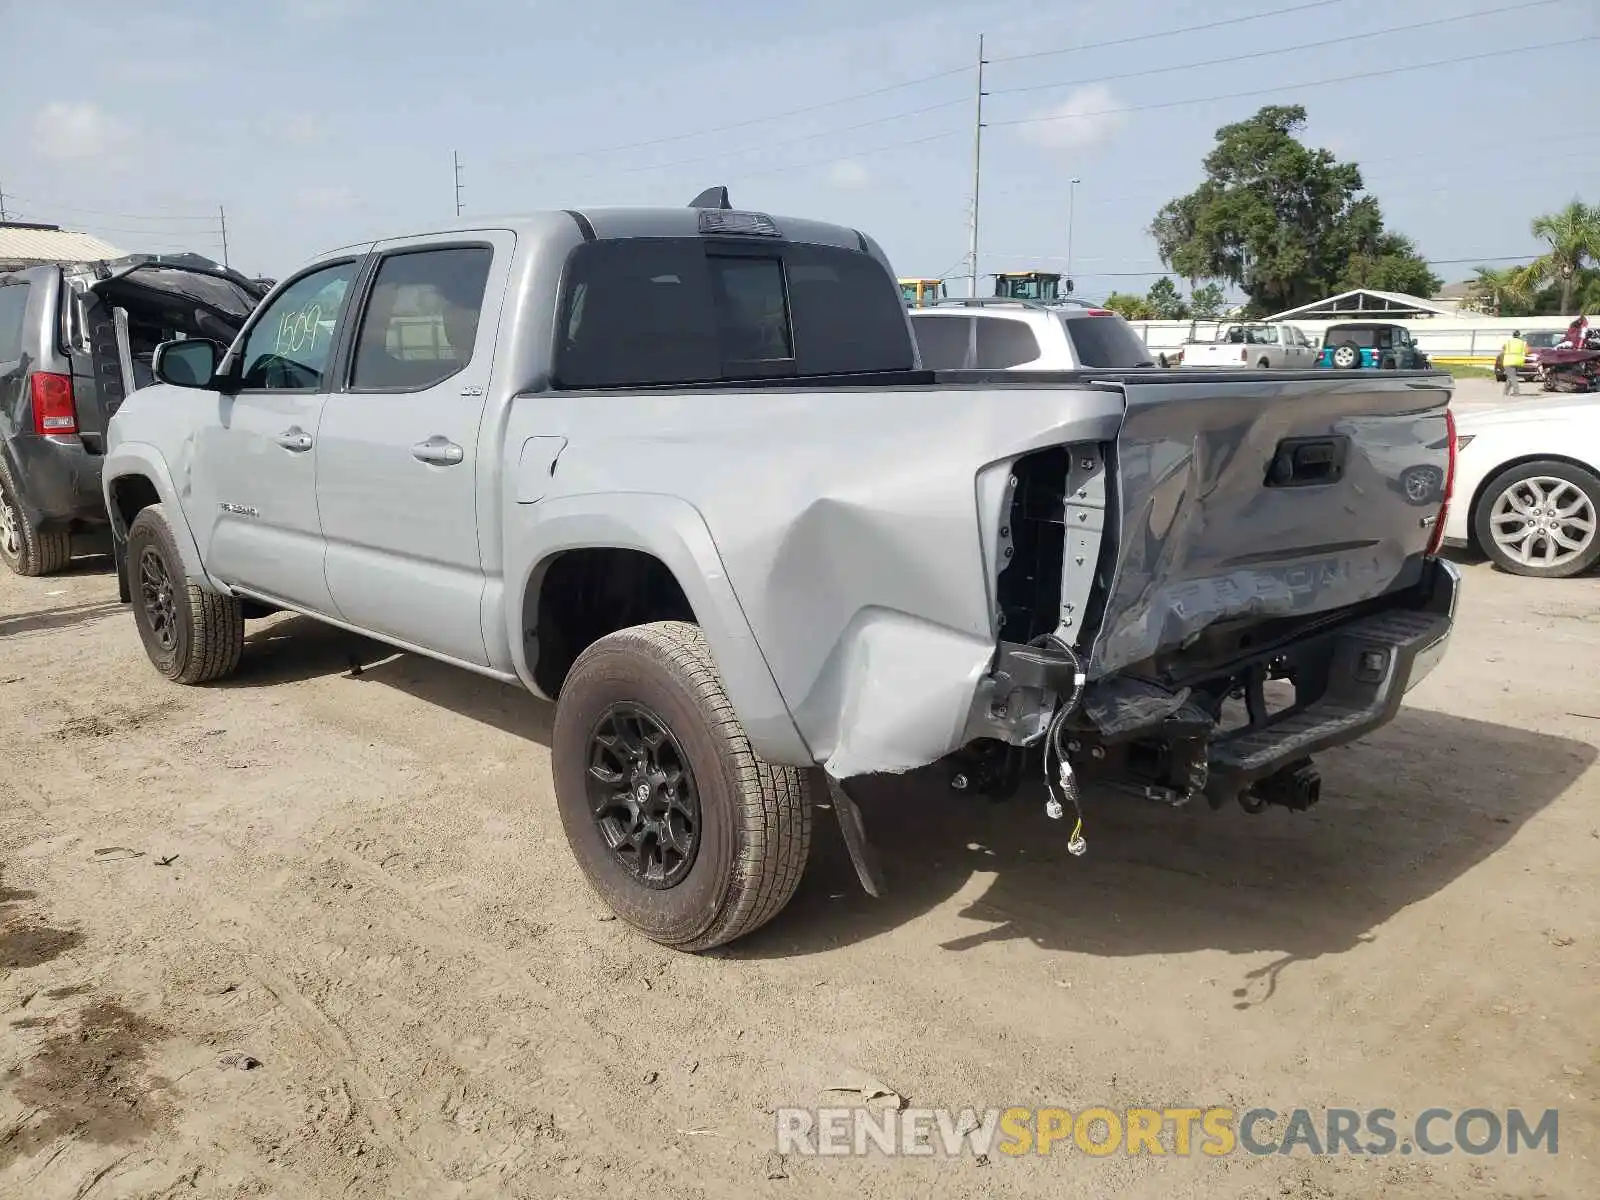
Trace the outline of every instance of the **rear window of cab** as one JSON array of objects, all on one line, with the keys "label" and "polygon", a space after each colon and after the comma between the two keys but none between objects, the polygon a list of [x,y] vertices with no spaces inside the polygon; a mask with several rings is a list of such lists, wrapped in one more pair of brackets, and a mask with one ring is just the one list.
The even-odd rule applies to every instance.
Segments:
[{"label": "rear window of cab", "polygon": [[823,246],[677,238],[669,239],[620,239],[585,243],[573,251],[564,274],[553,378],[556,388],[579,389],[682,384],[714,384],[766,378],[902,371],[911,369],[915,359],[898,284],[876,259],[864,253]]}]

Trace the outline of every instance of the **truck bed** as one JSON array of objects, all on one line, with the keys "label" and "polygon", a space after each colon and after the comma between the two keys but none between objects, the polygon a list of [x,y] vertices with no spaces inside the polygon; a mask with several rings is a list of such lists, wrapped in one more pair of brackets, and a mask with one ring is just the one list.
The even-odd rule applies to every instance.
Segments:
[{"label": "truck bed", "polygon": [[[558,469],[536,454],[525,490],[553,515],[623,472],[638,495],[683,497],[720,552],[718,561],[781,696],[810,748],[837,777],[924,765],[964,743],[975,688],[993,665],[997,643],[1025,644],[1066,628],[1095,678],[1131,672],[1157,679],[1203,668],[1261,629],[1342,612],[1407,588],[1420,579],[1448,468],[1449,377],[1435,373],[1205,372],[1147,370],[899,372],[861,376],[631,389],[626,423],[605,418],[606,392],[541,393],[514,407],[507,436],[515,478],[526,438],[552,438],[563,447]],[[539,523],[509,533],[512,562],[538,553]],[[1270,484],[1267,472],[1286,443],[1296,477]],[[1337,460],[1337,478],[1305,479],[1319,453]]]}]

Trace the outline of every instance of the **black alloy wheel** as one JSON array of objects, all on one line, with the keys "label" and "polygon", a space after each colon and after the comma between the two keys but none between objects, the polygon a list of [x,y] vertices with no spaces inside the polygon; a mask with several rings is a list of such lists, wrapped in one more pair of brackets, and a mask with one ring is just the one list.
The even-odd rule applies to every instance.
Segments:
[{"label": "black alloy wheel", "polygon": [[586,788],[593,819],[608,849],[628,874],[648,889],[670,889],[686,878],[694,864],[700,846],[701,816],[698,787],[686,754],[663,720],[645,705],[621,701],[606,709],[590,735]]},{"label": "black alloy wheel", "polygon": [[150,634],[163,651],[170,652],[176,650],[178,618],[173,583],[165,563],[154,546],[143,549],[139,565],[140,603],[149,623]]}]

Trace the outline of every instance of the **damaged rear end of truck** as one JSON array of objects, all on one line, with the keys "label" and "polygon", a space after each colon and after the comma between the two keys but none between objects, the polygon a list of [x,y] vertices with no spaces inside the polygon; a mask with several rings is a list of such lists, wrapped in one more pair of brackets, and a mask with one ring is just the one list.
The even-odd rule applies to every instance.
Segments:
[{"label": "damaged rear end of truck", "polygon": [[1119,389],[1126,410],[1114,440],[1037,450],[1012,461],[1002,501],[981,518],[996,523],[1000,565],[994,581],[998,646],[971,710],[965,746],[947,760],[953,788],[997,794],[1013,791],[1033,753],[1042,754],[1053,816],[1062,815],[1081,778],[1176,806],[1205,795],[1214,807],[1235,800],[1254,813],[1269,805],[1308,808],[1321,794],[1313,754],[1380,728],[1442,656],[1449,636],[1460,576],[1437,555],[1452,483],[1455,446],[1448,377],[1417,374],[1345,383],[1314,374],[1220,376],[1193,382],[1134,372],[1093,378],[1092,387]]}]

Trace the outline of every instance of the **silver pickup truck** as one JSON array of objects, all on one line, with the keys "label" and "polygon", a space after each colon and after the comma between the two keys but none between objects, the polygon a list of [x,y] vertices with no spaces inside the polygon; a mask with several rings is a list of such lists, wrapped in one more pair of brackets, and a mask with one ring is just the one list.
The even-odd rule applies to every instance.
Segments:
[{"label": "silver pickup truck", "polygon": [[558,806],[572,850],[598,893],[623,918],[661,943],[699,951],[748,933],[784,908],[806,866],[816,789],[826,789],[865,887],[884,887],[852,781],[939,763],[954,788],[1005,793],[1027,768],[1044,771],[1049,814],[1079,821],[1085,780],[1162,801],[1306,808],[1320,791],[1311,755],[1380,727],[1445,650],[1458,577],[1436,554],[1455,456],[1448,376],[1404,372],[1333,378],[1327,373],[922,371],[893,273],[877,244],[853,229],[732,209],[717,188],[683,209],[557,211],[348,247],[322,256],[277,285],[230,347],[193,337],[163,345],[153,364],[159,384],[132,394],[111,423],[103,477],[124,594],[152,663],[171,680],[193,684],[225,677],[241,661],[244,621],[290,609],[530,690],[557,703],[551,748]]}]

